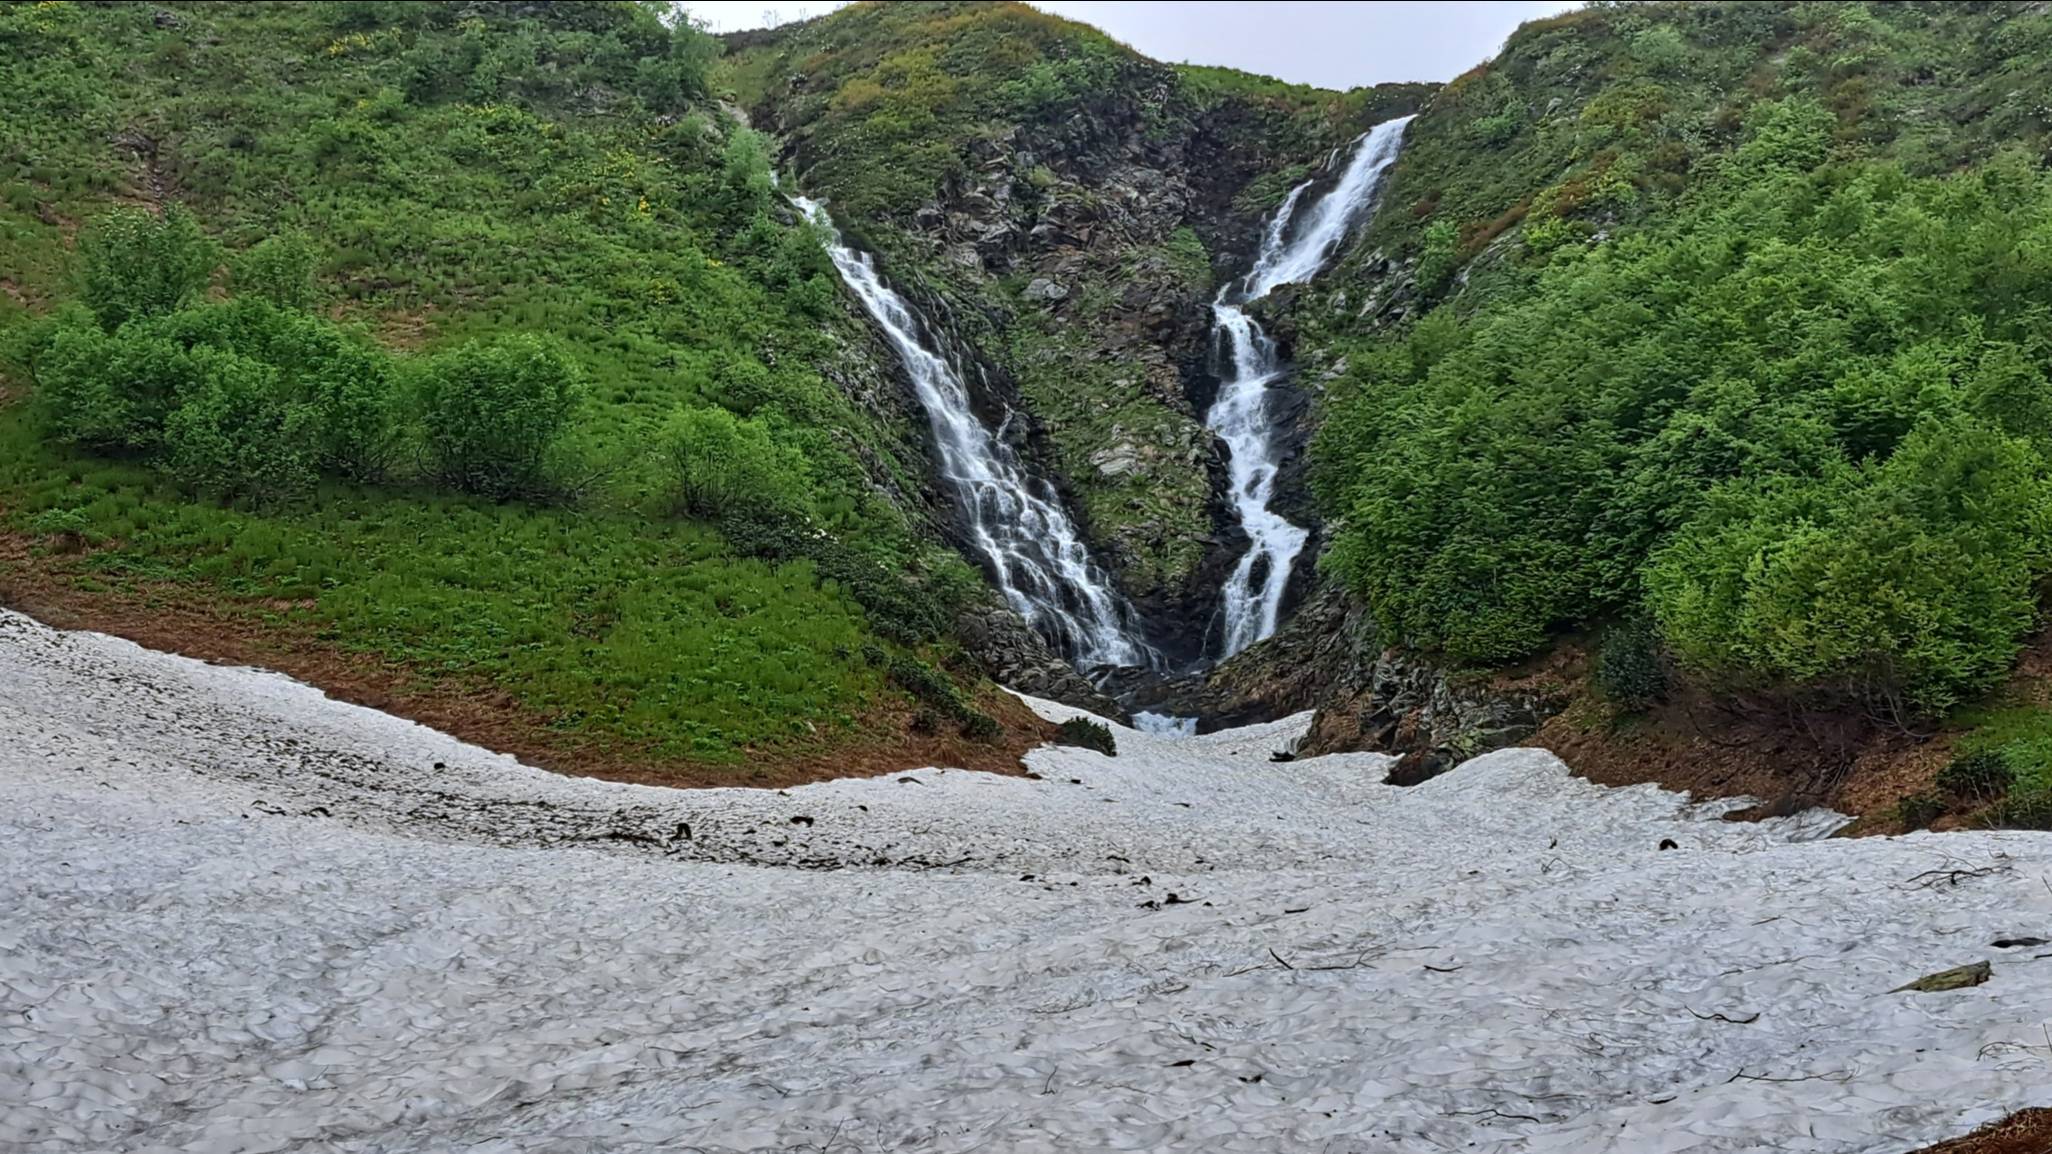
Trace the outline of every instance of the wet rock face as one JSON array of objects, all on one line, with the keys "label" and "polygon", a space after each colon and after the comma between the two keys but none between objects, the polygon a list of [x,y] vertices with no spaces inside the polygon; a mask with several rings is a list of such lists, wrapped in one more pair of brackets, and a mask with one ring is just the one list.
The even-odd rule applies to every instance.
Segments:
[{"label": "wet rock face", "polygon": [[1315,709],[1312,726],[1295,752],[1302,756],[1351,751],[1375,751],[1403,755],[1388,779],[1393,784],[1418,784],[1472,756],[1522,742],[1566,704],[1565,694],[1551,689],[1503,688],[1482,679],[1462,678],[1424,656],[1383,645],[1369,613],[1339,590],[1328,586],[1316,593],[1276,635],[1224,663],[1203,678],[1188,678],[1140,688],[1132,707],[1199,719],[1201,733]]},{"label": "wet rock face", "polygon": [[1405,754],[1391,779],[1394,784],[1415,784],[1480,753],[1513,745],[1528,737],[1565,704],[1564,696],[1538,691],[1501,689],[1481,681],[1456,683],[1443,668],[1401,649],[1382,650],[1364,669],[1365,677],[1340,682],[1321,702],[1302,750],[1308,754],[1368,749]]},{"label": "wet rock face", "polygon": [[993,597],[989,602],[964,610],[956,621],[956,637],[980,661],[986,674],[999,684],[1030,695],[1056,701],[1124,722],[1127,713],[1048,646],[1047,642],[1013,610]]}]

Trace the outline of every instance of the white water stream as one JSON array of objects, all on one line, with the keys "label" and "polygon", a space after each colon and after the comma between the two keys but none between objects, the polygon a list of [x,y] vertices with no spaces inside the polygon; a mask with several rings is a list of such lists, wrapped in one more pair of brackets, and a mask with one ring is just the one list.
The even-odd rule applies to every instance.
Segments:
[{"label": "white water stream", "polygon": [[1133,613],[1095,562],[1052,487],[1023,468],[1012,449],[977,417],[960,373],[944,354],[930,347],[911,305],[883,282],[870,255],[845,245],[821,204],[795,195],[792,203],[831,234],[827,249],[838,272],[894,347],[928,416],[938,454],[942,478],[953,492],[966,530],[1010,604],[1079,667],[1157,665],[1159,656],[1142,638]]},{"label": "white water stream", "polygon": [[1274,344],[1242,308],[1281,285],[1308,281],[1321,270],[1348,231],[1373,203],[1386,172],[1396,160],[1410,116],[1380,124],[1360,138],[1338,184],[1313,204],[1301,223],[1296,214],[1310,181],[1294,188],[1277,211],[1250,272],[1222,289],[1214,304],[1215,328],[1228,364],[1206,423],[1228,446],[1231,493],[1242,526],[1251,542],[1223,589],[1224,634],[1220,656],[1230,656],[1275,633],[1281,604],[1295,560],[1309,533],[1269,508],[1281,460],[1269,406],[1270,388],[1286,371]]}]

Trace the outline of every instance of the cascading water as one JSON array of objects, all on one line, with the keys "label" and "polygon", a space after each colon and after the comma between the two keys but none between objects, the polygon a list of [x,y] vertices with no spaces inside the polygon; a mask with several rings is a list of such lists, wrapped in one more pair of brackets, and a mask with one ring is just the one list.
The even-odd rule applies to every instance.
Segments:
[{"label": "cascading water", "polygon": [[1360,138],[1337,184],[1314,204],[1300,225],[1294,217],[1309,180],[1293,189],[1276,212],[1250,273],[1224,287],[1214,302],[1215,332],[1227,360],[1218,395],[1207,416],[1207,426],[1228,445],[1231,495],[1250,545],[1223,588],[1224,633],[1221,656],[1230,656],[1273,634],[1292,567],[1309,534],[1269,508],[1279,464],[1273,417],[1268,410],[1269,386],[1285,372],[1274,344],[1242,308],[1281,285],[1307,281],[1319,272],[1354,222],[1373,201],[1390,166],[1395,162],[1409,116],[1378,125]]},{"label": "cascading water", "polygon": [[974,413],[966,386],[950,360],[921,339],[922,325],[907,302],[882,282],[871,257],[844,245],[822,205],[794,195],[791,202],[829,233],[828,252],[838,272],[895,348],[928,416],[938,452],[941,474],[959,504],[967,531],[1012,607],[1079,666],[1157,666],[1160,656],[1142,639],[1131,610],[1095,564],[1052,488],[1023,468],[1008,444],[993,434]]}]

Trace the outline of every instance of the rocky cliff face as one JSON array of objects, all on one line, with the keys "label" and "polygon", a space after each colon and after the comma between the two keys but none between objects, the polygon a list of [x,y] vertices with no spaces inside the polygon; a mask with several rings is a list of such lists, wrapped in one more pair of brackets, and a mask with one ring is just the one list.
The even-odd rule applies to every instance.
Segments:
[{"label": "rocky cliff face", "polygon": [[[785,165],[808,193],[827,200],[847,234],[879,255],[894,283],[931,303],[984,363],[992,393],[1017,404],[1007,416],[1069,499],[1093,545],[1177,661],[1200,658],[1221,583],[1245,544],[1223,494],[1224,464],[1202,417],[1216,387],[1210,361],[1210,301],[1220,283],[1244,270],[1266,213],[1289,187],[1367,125],[1412,110],[1432,86],[1406,84],[1339,95],[1216,70],[1178,68],[1142,59],[1091,30],[1008,4],[862,6],[806,25],[735,39],[732,66],[753,123],[776,138]],[[897,116],[923,123],[917,147],[878,128]]]},{"label": "rocky cliff face", "polygon": [[1403,755],[1390,781],[1412,785],[1477,754],[1524,741],[1570,702],[1569,682],[1546,669],[1514,677],[1467,674],[1400,647],[1387,645],[1366,610],[1335,587],[1320,588],[1276,635],[1247,649],[1205,675],[1138,687],[1134,708],[1181,716],[1199,716],[1201,733],[1314,709],[1314,722],[1295,752],[1310,755],[1359,750],[1383,751]]}]

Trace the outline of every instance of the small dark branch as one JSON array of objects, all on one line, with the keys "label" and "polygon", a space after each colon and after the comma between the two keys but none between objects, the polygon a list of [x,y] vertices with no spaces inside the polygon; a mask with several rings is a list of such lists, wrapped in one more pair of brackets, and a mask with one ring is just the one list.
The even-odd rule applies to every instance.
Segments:
[{"label": "small dark branch", "polygon": [[1504,1119],[1540,1123],[1544,1120],[1538,1117],[1501,1111],[1493,1108],[1478,1110],[1449,1111],[1449,1116],[1493,1116]]},{"label": "small dark branch", "polygon": [[1691,1015],[1700,1020],[1724,1022],[1730,1024],[1750,1024],[1759,1020],[1760,1012],[1755,1012],[1748,1016],[1740,1018],[1729,1017],[1722,1013],[1712,1013],[1708,1015],[1696,1012],[1693,1008],[1685,1007]]},{"label": "small dark branch", "polygon": [[1779,1077],[1748,1074],[1742,1068],[1726,1081],[1727,1085],[1741,1080],[1771,1083],[1796,1083],[1812,1081],[1827,1081],[1841,1083],[1851,1080],[1851,1074],[1846,1071],[1840,1071],[1795,1077]]},{"label": "small dark branch", "polygon": [[1293,971],[1297,968],[1280,955],[1272,947],[1267,950],[1273,959],[1284,968]]}]

